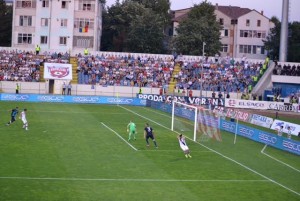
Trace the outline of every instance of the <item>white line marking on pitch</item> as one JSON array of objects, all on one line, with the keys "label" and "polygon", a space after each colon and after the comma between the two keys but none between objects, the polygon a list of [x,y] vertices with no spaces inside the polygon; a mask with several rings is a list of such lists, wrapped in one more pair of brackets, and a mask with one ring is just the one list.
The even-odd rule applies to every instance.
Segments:
[{"label": "white line marking on pitch", "polygon": [[[277,185],[282,187],[283,188],[300,196],[300,193],[297,192],[287,187],[282,184],[281,184],[270,178],[256,171],[241,163],[227,156],[226,156],[219,152],[202,144],[198,142],[196,142],[191,139],[187,137],[185,138],[187,138],[195,143],[196,143],[217,154],[226,159],[231,161],[248,170],[264,178]],[[152,122],[160,126],[169,130],[171,130],[171,129],[155,121],[137,113],[129,109],[122,106],[118,106],[128,111]],[[178,134],[179,134],[178,132],[174,131],[172,131]]]},{"label": "white line marking on pitch", "polygon": [[[177,150],[163,150],[155,149],[153,150],[146,149],[142,150],[137,150],[139,151],[143,151],[147,152],[145,151],[149,152],[147,151],[160,152],[181,152],[183,151],[179,149]],[[202,153],[203,152],[208,153],[208,152],[212,153],[214,152],[207,150],[209,151],[193,151],[193,153]]]},{"label": "white line marking on pitch", "polygon": [[125,181],[126,182],[130,181],[135,182],[270,182],[267,180],[230,180],[232,179],[226,180],[217,180],[219,179],[211,180],[196,180],[190,179],[192,180],[186,179],[181,180],[179,179],[132,179],[126,178],[122,179],[106,178],[57,178],[29,177],[0,177],[0,179],[6,179],[25,180],[48,180],[67,181],[117,181],[121,182]]},{"label": "white line marking on pitch", "polygon": [[288,164],[283,162],[284,161],[279,161],[281,160],[274,158],[276,157],[273,157],[270,155],[266,153],[264,153],[265,148],[266,150],[267,145],[267,143],[261,151],[261,153],[274,160],[292,169],[298,172],[300,172],[300,170]]},{"label": "white line marking on pitch", "polygon": [[132,145],[129,143],[121,136],[115,131],[102,122],[101,123],[102,125],[114,133],[127,144],[133,149],[136,151],[138,151],[138,149],[137,149]]}]

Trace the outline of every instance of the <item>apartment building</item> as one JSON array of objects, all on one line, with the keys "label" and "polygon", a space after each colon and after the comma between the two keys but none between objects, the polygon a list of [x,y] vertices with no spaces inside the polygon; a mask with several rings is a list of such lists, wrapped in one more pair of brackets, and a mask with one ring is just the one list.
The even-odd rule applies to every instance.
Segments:
[{"label": "apartment building", "polygon": [[102,29],[102,4],[97,0],[15,0],[13,7],[14,16],[13,14],[12,39],[12,47],[19,48],[30,48],[34,49],[36,45],[40,46],[42,51],[50,50],[65,51],[82,50],[86,48],[96,51],[100,50],[100,44]]},{"label": "apartment building", "polygon": [[[270,31],[274,26],[270,19],[263,15],[263,11],[259,12],[248,8],[243,8],[235,6],[219,6],[217,3],[215,6],[215,13],[217,20],[222,27],[220,40],[222,44],[222,48],[220,52],[221,56],[228,56],[236,58],[246,57],[252,59],[263,59],[267,56],[267,51],[265,50],[263,40],[265,40]],[[188,13],[192,8],[173,11],[173,32],[176,36],[176,28],[185,17],[187,17]]]}]

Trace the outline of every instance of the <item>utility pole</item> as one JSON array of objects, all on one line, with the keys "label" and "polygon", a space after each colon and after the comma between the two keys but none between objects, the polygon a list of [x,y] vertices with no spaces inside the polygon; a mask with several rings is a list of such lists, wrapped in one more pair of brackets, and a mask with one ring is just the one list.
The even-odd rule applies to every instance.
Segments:
[{"label": "utility pole", "polygon": [[[204,76],[203,69],[203,65],[202,63],[201,70],[201,88],[200,92],[201,104],[202,102],[202,98],[203,84],[203,74]],[[202,54],[202,58],[204,61],[205,53],[205,47],[206,43],[204,42],[203,41]]]}]

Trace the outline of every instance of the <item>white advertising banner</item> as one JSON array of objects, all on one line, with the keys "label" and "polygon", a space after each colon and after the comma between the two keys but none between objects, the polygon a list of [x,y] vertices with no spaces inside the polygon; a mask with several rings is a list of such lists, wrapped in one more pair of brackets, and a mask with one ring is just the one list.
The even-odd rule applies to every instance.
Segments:
[{"label": "white advertising banner", "polygon": [[255,114],[254,113],[251,117],[250,123],[252,123],[252,124],[268,128],[270,128],[273,122],[273,119],[269,117],[264,116]]},{"label": "white advertising banner", "polygon": [[44,79],[55,79],[68,80],[72,80],[72,66],[71,64],[53,63],[45,63],[44,66]]},{"label": "white advertising banner", "polygon": [[283,121],[275,119],[271,127],[271,129],[276,130],[280,128],[280,126],[283,126],[283,132],[286,133],[288,132],[288,127],[290,127],[292,135],[296,135],[297,136],[300,131],[300,125],[296,124]]},{"label": "white advertising banner", "polygon": [[249,100],[235,99],[225,99],[225,106],[228,107],[238,108],[251,109],[268,109],[268,102],[266,101],[253,101]]},{"label": "white advertising banner", "polygon": [[269,110],[288,111],[298,112],[298,105],[296,104],[291,104],[280,102],[261,101],[246,100],[238,99],[225,99],[225,107],[241,108],[246,109],[250,109]]}]

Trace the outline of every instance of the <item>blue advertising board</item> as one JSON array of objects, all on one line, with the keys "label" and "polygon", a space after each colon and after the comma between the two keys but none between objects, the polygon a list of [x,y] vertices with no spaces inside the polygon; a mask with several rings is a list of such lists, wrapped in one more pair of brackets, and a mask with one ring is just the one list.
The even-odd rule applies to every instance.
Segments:
[{"label": "blue advertising board", "polygon": [[[279,136],[266,132],[247,126],[238,123],[237,128],[237,135],[239,135],[261,143],[266,144],[279,149],[294,153],[295,154],[300,155],[300,142],[288,139],[284,137]],[[223,130],[227,131],[231,133],[235,133],[236,129],[236,123],[221,119],[220,122],[220,129]]]},{"label": "blue advertising board", "polygon": [[83,103],[88,104],[86,103],[93,104],[107,104],[126,105],[145,106],[146,104],[146,100],[142,100],[137,98],[115,97],[91,96],[74,96],[52,95],[46,95],[24,94],[9,94],[3,93],[5,94],[0,94],[0,100],[3,101],[11,101],[32,102],[41,102],[62,103]]}]

